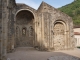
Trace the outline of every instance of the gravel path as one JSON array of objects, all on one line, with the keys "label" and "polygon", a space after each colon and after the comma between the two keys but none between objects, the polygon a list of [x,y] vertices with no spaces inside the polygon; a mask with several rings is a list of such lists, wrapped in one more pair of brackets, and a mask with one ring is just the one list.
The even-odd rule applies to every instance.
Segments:
[{"label": "gravel path", "polygon": [[[80,57],[80,50],[79,49],[71,50],[66,51],[68,50],[64,51],[60,51],[50,52],[38,51],[33,48],[29,48],[21,47],[23,48],[18,48],[12,53],[8,53],[7,56],[7,60],[47,60],[52,57],[56,57],[63,56],[61,57],[66,56],[77,58],[79,59]],[[57,60],[57,59],[56,58],[56,60]],[[65,59],[64,58],[64,60],[65,60]]]}]

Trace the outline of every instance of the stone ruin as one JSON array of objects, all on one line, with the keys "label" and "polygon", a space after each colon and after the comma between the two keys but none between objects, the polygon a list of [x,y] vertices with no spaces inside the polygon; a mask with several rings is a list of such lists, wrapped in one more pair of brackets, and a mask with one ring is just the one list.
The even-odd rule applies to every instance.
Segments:
[{"label": "stone ruin", "polygon": [[75,45],[74,41],[73,24],[72,18],[67,15],[64,13],[55,8],[44,2],[43,1],[37,10],[25,4],[16,3],[15,0],[0,0],[0,59],[6,55],[6,53],[10,52],[14,49],[18,47],[33,47],[39,50],[51,51],[56,50],[60,50],[73,49]]}]

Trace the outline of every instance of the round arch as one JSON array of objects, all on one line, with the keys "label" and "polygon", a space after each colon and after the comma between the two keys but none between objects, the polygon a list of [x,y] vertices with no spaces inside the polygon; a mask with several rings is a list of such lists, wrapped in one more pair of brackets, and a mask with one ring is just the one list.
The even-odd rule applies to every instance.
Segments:
[{"label": "round arch", "polygon": [[65,22],[61,20],[56,20],[54,23],[53,29],[54,28],[56,24],[61,24],[65,27],[64,28],[65,33],[63,34],[66,34],[66,31],[67,27]]},{"label": "round arch", "polygon": [[53,24],[57,23],[58,22],[59,22],[66,26],[66,25],[65,21],[61,20],[56,20]]},{"label": "round arch", "polygon": [[[15,15],[15,27],[18,26],[20,27],[20,33],[19,31],[20,36],[19,37],[18,36],[19,40],[17,40],[22,42],[16,42],[18,45],[18,47],[25,47],[23,46],[30,47],[28,46],[33,47],[34,41],[33,43],[34,39],[34,36],[36,35],[31,36],[32,33],[35,33],[34,30],[32,32],[31,28],[28,27],[32,26],[33,30],[35,27],[34,23],[35,19],[34,21],[35,18],[34,13],[32,11],[25,9],[21,9],[17,11]],[[16,32],[15,31],[15,33],[16,33]]]},{"label": "round arch", "polygon": [[59,50],[65,49],[65,47],[66,43],[65,45],[66,39],[66,29],[67,27],[65,22],[61,20],[56,20],[54,23],[53,29],[54,33],[54,49],[56,50],[60,49]]},{"label": "round arch", "polygon": [[[61,20],[56,20],[53,24],[55,25],[57,23],[62,23],[65,27],[65,32],[67,29],[67,23],[66,25],[65,21]],[[53,25],[53,27],[54,27],[54,26]]]},{"label": "round arch", "polygon": [[16,23],[21,24],[21,23],[24,24],[28,24],[26,23],[32,20],[34,20],[34,16],[32,12],[28,10],[21,10],[17,12],[15,19],[16,19]]},{"label": "round arch", "polygon": [[35,20],[35,13],[28,9],[22,9],[18,10],[15,14],[15,19],[16,17],[16,15],[20,12],[24,10],[31,12],[33,15]]}]

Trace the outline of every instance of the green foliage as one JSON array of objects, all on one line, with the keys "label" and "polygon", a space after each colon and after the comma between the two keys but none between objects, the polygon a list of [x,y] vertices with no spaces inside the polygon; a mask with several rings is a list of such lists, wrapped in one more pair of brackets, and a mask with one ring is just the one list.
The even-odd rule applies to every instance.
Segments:
[{"label": "green foliage", "polygon": [[80,0],[77,0],[75,1],[70,4],[63,6],[60,8],[58,9],[65,13],[72,17],[73,19],[74,24],[76,25],[80,25]]}]

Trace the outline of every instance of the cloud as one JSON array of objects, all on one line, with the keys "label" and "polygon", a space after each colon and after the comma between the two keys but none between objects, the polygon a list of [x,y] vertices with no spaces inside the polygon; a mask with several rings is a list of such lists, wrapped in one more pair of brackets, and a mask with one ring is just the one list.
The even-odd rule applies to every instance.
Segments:
[{"label": "cloud", "polygon": [[35,2],[33,1],[35,0],[16,0],[16,3],[24,3],[36,9],[39,7],[39,3]]}]

